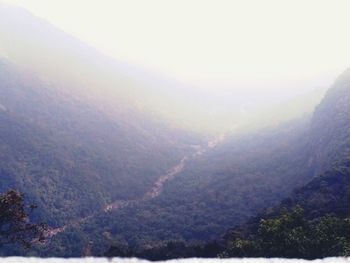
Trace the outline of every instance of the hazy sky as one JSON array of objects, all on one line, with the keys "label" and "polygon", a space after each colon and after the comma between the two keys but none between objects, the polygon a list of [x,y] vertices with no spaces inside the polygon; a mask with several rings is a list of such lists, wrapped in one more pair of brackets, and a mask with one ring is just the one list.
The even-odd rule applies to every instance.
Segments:
[{"label": "hazy sky", "polygon": [[5,2],[19,5],[54,24],[65,31],[76,36],[100,50],[117,58],[149,68],[183,81],[209,89],[255,89],[260,88],[282,90],[293,93],[311,86],[317,86],[319,78],[330,79],[350,64],[350,36],[349,32],[350,20],[350,0],[263,0],[252,1],[218,0],[209,1],[203,0],[78,0],[3,0]]}]

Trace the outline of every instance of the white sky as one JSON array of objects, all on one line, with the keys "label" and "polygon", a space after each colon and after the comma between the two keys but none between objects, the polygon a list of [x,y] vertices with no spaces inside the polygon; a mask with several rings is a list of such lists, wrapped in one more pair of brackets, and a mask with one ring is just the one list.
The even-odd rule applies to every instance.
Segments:
[{"label": "white sky", "polygon": [[350,0],[344,0],[226,0],[139,0],[2,0],[5,2],[22,6],[67,32],[94,46],[103,52],[122,60],[141,65],[186,82],[210,89],[229,89],[247,86],[280,90],[284,88],[288,93],[293,89],[303,89],[306,85],[294,85],[296,83],[313,81],[321,76],[334,76],[350,65]]}]

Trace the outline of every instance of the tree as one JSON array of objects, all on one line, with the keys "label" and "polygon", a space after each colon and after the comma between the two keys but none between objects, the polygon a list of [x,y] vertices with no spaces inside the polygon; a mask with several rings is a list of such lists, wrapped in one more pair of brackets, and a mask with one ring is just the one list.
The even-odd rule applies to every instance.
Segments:
[{"label": "tree", "polygon": [[329,257],[350,256],[350,219],[331,216],[328,215],[311,220],[307,220],[304,215],[304,210],[298,206],[289,211],[283,208],[276,217],[261,220],[257,231],[236,237],[228,243],[226,250],[219,255],[222,257],[271,257],[300,258],[311,259]]},{"label": "tree", "polygon": [[34,243],[39,242],[43,242],[45,238],[45,234],[47,230],[47,226],[44,224],[34,224],[30,223],[29,218],[29,213],[25,210],[31,211],[37,207],[33,205],[26,207],[24,203],[24,197],[22,193],[12,190],[0,195],[0,247],[7,244],[19,244],[27,248],[31,246]]}]

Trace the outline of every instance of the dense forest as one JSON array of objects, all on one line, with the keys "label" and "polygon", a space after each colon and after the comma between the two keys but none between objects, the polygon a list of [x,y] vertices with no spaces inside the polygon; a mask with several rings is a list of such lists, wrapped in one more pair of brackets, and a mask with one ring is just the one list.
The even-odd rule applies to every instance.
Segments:
[{"label": "dense forest", "polygon": [[[145,177],[146,171],[137,170],[149,166],[137,159],[135,164],[127,167],[128,175],[135,169],[135,176],[123,179],[122,172],[116,177],[95,177],[102,174],[106,175],[120,170],[113,159],[107,164],[103,161],[112,157],[107,148],[114,142],[121,150],[132,149],[125,139],[111,138],[107,144],[90,138],[100,131],[105,139],[110,135],[107,130],[95,130],[118,124],[107,117],[103,124],[102,114],[95,119],[101,122],[92,124],[89,134],[89,119],[82,123],[85,106],[89,117],[94,113],[88,105],[73,103],[55,93],[55,101],[50,97],[54,87],[40,89],[36,92],[38,86],[46,84],[35,79],[23,81],[25,73],[4,62],[2,66],[2,125],[6,126],[2,135],[3,155],[2,175],[4,179],[3,190],[15,187],[27,193],[30,200],[43,207],[37,218],[44,220],[52,227],[66,225],[66,229],[44,245],[40,245],[29,251],[23,250],[19,253],[34,255],[80,256],[88,246],[94,255],[104,255],[109,248],[124,248],[123,253],[142,255],[162,255],[164,249],[168,254],[168,246],[178,248],[189,244],[190,255],[233,255],[237,244],[224,250],[222,243],[217,244],[215,240],[231,226],[241,226],[259,210],[277,205],[279,201],[289,196],[295,188],[302,187],[320,172],[346,157],[348,152],[347,140],[337,138],[348,138],[347,119],[348,105],[343,83],[347,81],[348,72],[340,77],[313,115],[297,121],[245,135],[226,137],[224,143],[186,163],[186,168],[170,183],[165,184],[163,193],[156,198],[133,203],[121,209],[104,212],[105,206],[115,200],[135,200],[149,189],[157,178],[189,151],[196,152],[191,142],[204,145],[204,138],[197,139],[192,135],[184,134],[182,148],[177,149],[177,158],[171,151],[169,162],[158,162],[163,168],[148,171],[149,177]],[[132,135],[121,125],[119,135],[133,136],[129,143],[135,143],[135,151],[140,147],[136,140],[138,134]],[[324,217],[334,210],[324,213],[320,210],[328,208],[327,203],[319,205],[312,213],[319,213]],[[297,202],[307,216],[312,211],[301,199]],[[47,104],[58,103],[55,112],[46,111]],[[5,254],[17,254],[19,250],[7,249]],[[209,240],[213,241],[204,250],[201,244]],[[76,133],[81,125],[85,125],[84,133]],[[164,153],[156,152],[155,158],[166,157]],[[121,158],[129,155],[121,153],[116,157],[122,164]],[[239,240],[246,244],[252,245],[242,236]],[[330,100],[337,105],[337,111],[330,105]],[[124,181],[128,188],[116,186]],[[154,141],[140,139],[140,142],[151,142],[153,147]],[[317,195],[316,201],[320,203],[322,199]],[[33,113],[32,102],[37,105]],[[75,177],[64,177],[74,173]],[[32,88],[31,94],[24,93]],[[163,144],[164,150],[170,148]],[[34,185],[32,180],[40,183]],[[335,195],[340,194],[336,188]]]},{"label": "dense forest", "polygon": [[29,223],[30,219],[30,215],[37,206],[33,204],[28,204],[25,202],[23,194],[13,190],[11,190],[3,194],[0,194],[0,248],[16,245],[27,248],[31,247],[35,243],[42,243],[46,241],[47,225],[42,223]]},{"label": "dense forest", "polygon": [[[194,244],[178,241],[169,242],[150,248],[131,248],[120,246],[113,246],[106,252],[106,256],[136,256],[152,260],[161,260],[182,257],[269,257],[302,258],[311,259],[336,256],[350,256],[350,250],[350,199],[350,161],[347,147],[342,144],[341,148],[337,155],[341,158],[332,164],[330,169],[323,173],[314,177],[310,182],[303,186],[294,190],[292,194],[277,206],[265,209],[257,216],[253,217],[245,223],[229,230],[221,237],[207,244]],[[339,93],[339,99],[343,100],[346,95]],[[342,129],[343,133],[348,133],[349,129]],[[349,115],[341,114],[345,117]]]},{"label": "dense forest", "polygon": [[177,241],[168,242],[151,248],[139,248],[120,246],[112,246],[104,255],[109,256],[135,256],[152,260],[162,260],[182,257],[275,257],[312,259],[319,258],[350,255],[350,220],[349,216],[350,210],[349,202],[350,184],[350,160],[345,160],[341,163],[336,164],[334,168],[314,178],[307,185],[297,189],[277,207],[265,209],[257,216],[253,217],[247,222],[229,230],[221,237],[206,244],[194,244]]},{"label": "dense forest", "polygon": [[[22,72],[9,63],[3,62],[0,67],[1,103],[4,109],[0,113],[1,136],[0,140],[1,150],[1,171],[2,181],[1,190],[16,188],[26,193],[32,201],[42,207],[42,211],[51,211],[43,217],[53,226],[62,224],[65,220],[83,216],[103,208],[107,204],[117,199],[131,199],[143,194],[166,169],[179,161],[185,152],[192,151],[187,142],[191,141],[191,135],[164,127],[161,123],[152,125],[138,120],[131,121],[132,118],[140,118],[131,113],[125,117],[116,117],[112,118],[101,112],[96,111],[92,106],[79,101],[79,99],[60,92],[47,84]],[[180,140],[174,147],[174,137]],[[161,159],[161,162],[154,161]]]},{"label": "dense forest", "polygon": [[310,259],[337,256],[350,256],[350,226],[349,215],[350,163],[347,161],[335,167],[331,170],[317,177],[305,186],[295,191],[292,196],[284,200],[278,208],[272,209],[247,223],[235,229],[230,230],[225,237],[226,247],[222,255],[225,256],[273,257],[306,258]]},{"label": "dense forest", "polygon": [[[15,31],[10,34],[0,22],[0,33],[3,37],[0,46],[0,191],[8,194],[0,195],[0,208],[4,209],[9,199],[15,203],[17,218],[11,218],[10,228],[26,229],[25,236],[0,235],[0,244],[8,242],[4,237],[16,243],[0,246],[0,256],[20,255],[33,256],[135,256],[152,260],[186,257],[292,257],[313,258],[350,255],[350,70],[345,71],[337,80],[314,111],[292,120],[264,125],[264,127],[212,135],[188,130],[186,124],[177,125],[158,117],[152,109],[145,110],[152,102],[158,90],[154,83],[168,83],[142,72],[140,79],[135,79],[119,64],[39,19],[34,18],[23,10],[17,11],[0,6],[0,18],[13,26]],[[28,36],[20,34],[23,26],[10,16],[23,15],[30,29],[40,29],[53,39],[44,42],[34,30],[28,43],[24,41]],[[162,110],[171,109],[185,99],[164,90],[166,99],[159,106]],[[23,195],[27,203],[39,206],[29,218]],[[33,52],[27,57],[20,52],[28,46]],[[12,33],[17,36],[18,46],[12,46]],[[190,111],[188,98],[182,107],[184,111]],[[59,40],[66,41],[68,47],[60,48]],[[144,82],[151,88],[147,92],[143,87]],[[115,86],[118,92],[108,95]],[[132,97],[136,94],[141,94],[138,101]],[[31,242],[34,238],[46,242]],[[10,55],[2,56],[3,49]],[[56,70],[67,66],[69,70]],[[16,53],[13,60],[7,57]]]},{"label": "dense forest", "polygon": [[143,196],[160,176],[166,172],[168,168],[178,163],[184,155],[194,151],[190,143],[199,144],[203,143],[204,139],[168,126],[159,122],[144,122],[142,115],[127,111],[120,115],[112,117],[75,97],[69,96],[8,62],[3,61],[0,66],[1,99],[0,124],[0,138],[1,156],[0,160],[1,190],[16,189],[26,194],[29,201],[37,204],[40,208],[34,216],[38,220],[46,222],[51,228],[60,227],[70,221],[86,217],[104,210],[106,206],[116,200],[133,199]]},{"label": "dense forest", "polygon": [[[349,255],[349,201],[350,177],[349,146],[350,131],[349,127],[350,109],[350,74],[347,70],[339,77],[322,102],[316,109],[306,129],[301,133],[292,132],[287,138],[291,139],[293,133],[297,140],[291,143],[297,150],[299,143],[305,147],[299,146],[302,154],[292,151],[293,147],[282,148],[288,151],[288,157],[277,151],[278,160],[277,164],[282,165],[281,159],[286,161],[286,168],[269,182],[266,174],[262,179],[271,186],[278,181],[278,175],[282,181],[280,188],[281,192],[280,196],[274,195],[274,200],[283,199],[280,204],[270,202],[266,199],[261,199],[260,214],[250,219],[245,218],[246,223],[239,224],[240,220],[230,219],[237,225],[217,240],[209,235],[213,222],[238,215],[254,204],[254,198],[245,203],[241,202],[235,211],[230,210],[234,205],[232,198],[239,196],[248,198],[253,193],[258,196],[260,188],[271,198],[273,188],[265,189],[262,182],[255,191],[251,190],[258,178],[238,186],[239,190],[233,191],[235,186],[229,185],[233,196],[228,196],[216,204],[210,194],[210,190],[198,192],[203,194],[200,199],[203,203],[211,201],[212,207],[204,208],[205,213],[201,214],[201,220],[212,212],[215,219],[209,218],[211,223],[201,229],[204,236],[202,240],[213,240],[206,245],[196,242],[201,238],[177,238],[159,243],[153,248],[138,246],[131,242],[131,249],[115,246],[108,251],[106,255],[114,255],[126,253],[154,260],[181,257],[206,256],[237,257],[291,257],[314,258]],[[298,177],[303,170],[298,170],[304,162],[294,163],[292,158],[293,154],[305,162],[304,177]],[[186,212],[194,218],[200,214],[201,207],[193,207]],[[288,178],[301,180],[299,187],[294,187],[292,192],[287,190],[292,188]],[[224,177],[220,177],[220,195],[228,184],[228,180],[222,181]],[[264,159],[260,156],[258,160],[249,163],[251,169]],[[164,193],[169,198],[166,207],[177,207],[170,202],[169,193]],[[265,147],[274,145],[264,137]],[[271,161],[266,168],[272,174],[273,170]],[[196,229],[200,224],[192,224],[188,229]],[[219,161],[229,157],[226,151],[224,157],[220,155]],[[272,161],[274,155],[269,155],[267,160]],[[182,185],[177,185],[177,189],[183,190]],[[213,170],[213,164],[205,168]],[[208,185],[215,187],[212,180]],[[262,166],[256,171],[264,171]],[[180,183],[180,178],[172,184]],[[244,163],[242,156],[239,164]],[[184,195],[188,198],[194,195]],[[221,206],[221,210],[214,210]],[[229,159],[234,163],[234,158]],[[186,206],[190,203],[187,199]],[[258,205],[255,210],[260,210]],[[220,165],[220,169],[226,166]],[[258,149],[255,144],[254,150]],[[248,148],[247,143],[242,140]],[[201,175],[205,174],[203,169]],[[244,190],[244,194],[239,193]]]}]

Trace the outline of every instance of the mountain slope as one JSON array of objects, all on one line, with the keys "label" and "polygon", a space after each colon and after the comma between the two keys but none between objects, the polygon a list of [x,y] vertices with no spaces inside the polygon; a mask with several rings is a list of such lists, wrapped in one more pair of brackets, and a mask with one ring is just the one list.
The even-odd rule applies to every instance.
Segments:
[{"label": "mountain slope", "polygon": [[[103,253],[113,244],[132,247],[138,250],[155,247],[172,240],[195,242],[202,242],[214,239],[225,231],[228,227],[242,223],[262,208],[275,205],[290,193],[294,187],[300,186],[313,175],[313,168],[308,166],[309,153],[304,147],[307,120],[285,127],[249,135],[232,139],[231,143],[219,145],[210,151],[189,161],[181,173],[173,180],[165,183],[162,194],[153,199],[123,207],[106,214],[100,214],[79,225],[75,225],[64,233],[57,236],[51,243],[52,247],[47,249],[42,255],[50,254],[59,255],[64,252],[68,256],[79,256],[83,248],[92,242],[92,254],[99,255]],[[54,247],[63,247],[61,251],[52,252]],[[69,240],[80,240],[72,245]]]},{"label": "mountain slope", "polygon": [[[252,218],[249,222],[229,231],[224,238],[226,244],[226,253],[231,256],[248,256],[291,257],[316,258],[334,256],[349,256],[350,236],[350,205],[350,142],[350,70],[347,70],[339,77],[315,111],[310,132],[310,144],[313,154],[310,160],[316,164],[315,171],[323,171],[302,187],[296,189],[291,196],[282,201],[278,207],[262,212],[259,216]],[[261,245],[269,243],[269,248]]]},{"label": "mountain slope", "polygon": [[349,124],[350,120],[350,69],[348,69],[337,79],[332,87],[327,93],[323,101],[316,109],[313,118],[311,136],[311,146],[315,155],[313,161],[319,171],[329,168],[332,162],[338,161],[349,154],[350,144],[350,128]]},{"label": "mountain slope", "polygon": [[102,54],[95,49],[53,26],[44,20],[36,17],[23,9],[9,5],[0,4],[0,56],[9,60],[17,65],[33,72],[44,80],[57,85],[63,90],[75,93],[87,100],[94,103],[101,108],[106,108],[110,111],[119,107],[132,109],[137,108],[151,116],[163,119],[178,126],[199,130],[205,126],[206,130],[210,128],[206,123],[208,119],[215,120],[208,115],[208,102],[205,98],[199,99],[194,88],[158,75],[150,71],[111,58]]},{"label": "mountain slope", "polygon": [[296,189],[294,193],[288,198],[283,201],[280,206],[268,210],[244,224],[227,232],[222,240],[217,245],[221,250],[222,255],[233,257],[280,257],[309,258],[309,259],[340,256],[349,256],[350,236],[350,208],[349,204],[350,198],[350,162],[348,160],[337,165],[332,169],[316,177],[310,182],[303,187]]},{"label": "mountain slope", "polygon": [[[321,215],[337,211],[337,215],[347,210],[347,197],[348,193],[347,176],[335,168],[330,172],[332,176],[313,177],[330,169],[348,158],[349,145],[347,143],[350,136],[349,122],[350,74],[347,70],[332,86],[321,103],[309,119],[277,128],[270,129],[234,139],[226,139],[225,143],[213,151],[190,163],[186,170],[172,182],[166,185],[164,194],[139,211],[139,207],[114,213],[108,218],[103,220],[113,229],[111,235],[118,235],[119,239],[126,241],[132,246],[150,249],[146,242],[153,242],[155,247],[172,240],[190,241],[210,240],[224,232],[224,228],[242,224],[261,209],[277,206],[279,202],[292,194],[293,189],[303,187],[299,192],[304,203],[299,200],[297,193],[284,201],[304,206],[306,215],[316,214]],[[125,223],[131,214],[136,221],[143,221],[148,226],[136,232],[132,225]],[[252,222],[242,226],[243,230],[248,227],[247,235],[256,231],[261,217],[256,217]],[[113,223],[113,219],[118,219],[118,225]],[[253,230],[249,230],[249,224],[253,224]],[[308,198],[308,189],[311,188]],[[105,227],[105,232],[110,227]]]},{"label": "mountain slope", "polygon": [[[316,109],[311,120],[310,128],[304,132],[304,140],[305,148],[310,150],[307,155],[300,155],[310,167],[310,174],[321,172],[311,178],[304,177],[304,182],[278,204],[264,209],[244,223],[233,227],[217,240],[203,245],[186,244],[180,241],[160,244],[150,247],[127,249],[120,245],[115,245],[106,254],[110,256],[123,255],[136,256],[152,260],[158,260],[182,257],[270,257],[305,258],[310,259],[339,256],[350,256],[350,156],[349,152],[350,124],[349,120],[350,114],[349,102],[350,96],[350,71],[348,70],[341,75],[328,92],[322,102]],[[294,172],[299,172],[294,167],[288,166]],[[227,208],[230,213],[236,214],[241,211],[231,211]],[[287,178],[281,174],[282,179]],[[274,194],[271,190],[268,194]],[[217,217],[222,216],[218,212]]]},{"label": "mountain slope", "polygon": [[[318,102],[320,96],[315,93],[307,103],[289,104],[286,111],[277,113],[271,113],[272,109],[260,112],[259,105],[266,106],[266,100],[273,97],[262,93],[262,97],[245,95],[246,99],[229,90],[220,92],[216,89],[204,89],[200,87],[194,87],[160,75],[155,72],[117,60],[102,54],[92,47],[57,28],[46,21],[35,16],[23,9],[9,5],[0,4],[0,57],[6,58],[17,65],[33,72],[46,81],[54,83],[66,91],[73,92],[87,100],[94,103],[102,109],[106,108],[110,111],[120,106],[131,109],[137,108],[154,117],[160,118],[174,125],[201,132],[217,133],[239,126],[251,126],[253,122],[259,122],[259,126],[267,122],[278,122],[281,117],[291,119],[311,110],[314,104]],[[263,120],[257,120],[254,116],[258,115]]]},{"label": "mountain slope", "polygon": [[0,189],[18,188],[25,193],[40,206],[44,218],[54,225],[61,225],[65,220],[83,216],[103,207],[116,199],[132,199],[143,195],[165,171],[178,162],[189,149],[188,143],[198,141],[185,133],[154,121],[134,112],[122,111],[124,115],[107,115],[77,97],[71,96],[52,85],[43,82],[6,62],[0,64],[0,97],[2,108],[0,113],[1,123],[0,137],[2,152],[1,178],[3,182]]},{"label": "mountain slope", "polygon": [[[55,236],[47,246],[38,248],[37,253],[44,256],[80,256],[87,245],[95,255],[102,254],[111,244],[119,243],[142,248],[156,246],[170,240],[180,240],[200,242],[215,238],[229,227],[243,223],[260,209],[275,205],[290,194],[295,187],[303,186],[317,173],[323,171],[348,152],[348,116],[342,117],[349,107],[349,99],[342,93],[347,87],[348,80],[346,76],[338,81],[340,91],[331,90],[317,110],[311,122],[309,118],[245,135],[227,138],[224,144],[214,149],[210,144],[205,146],[203,137],[175,128],[197,119],[199,127],[204,120],[214,127],[214,117],[209,117],[205,103],[196,103],[192,92],[185,87],[125,64],[114,61],[23,10],[0,5],[0,56],[4,59],[0,64],[0,144],[2,158],[0,167],[1,189],[17,188],[28,195],[29,199],[39,205],[41,214],[36,215],[54,227],[66,227],[64,232]],[[144,198],[163,177],[176,171],[176,178],[164,182],[162,194],[149,198]],[[225,124],[228,128],[236,124],[236,116],[231,116],[230,122]],[[160,116],[172,120],[166,123],[154,117]],[[108,211],[111,204],[122,208]],[[210,148],[210,152],[200,153],[202,148]],[[3,251],[6,256],[14,251]]]}]

